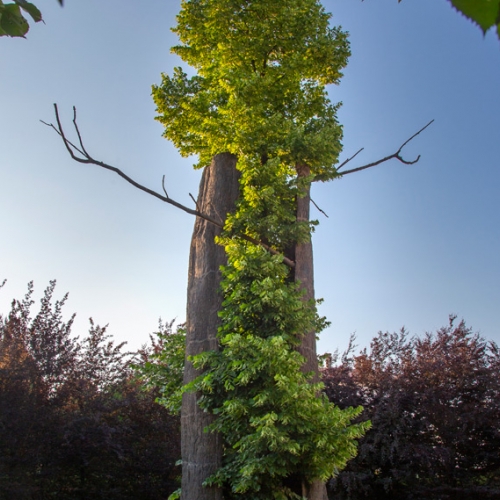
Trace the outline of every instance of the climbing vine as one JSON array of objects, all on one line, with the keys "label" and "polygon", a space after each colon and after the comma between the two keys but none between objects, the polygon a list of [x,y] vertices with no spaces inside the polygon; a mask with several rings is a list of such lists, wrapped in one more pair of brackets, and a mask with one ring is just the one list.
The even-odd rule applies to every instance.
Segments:
[{"label": "climbing vine", "polygon": [[[336,118],[337,105],[330,103],[324,86],[338,83],[350,52],[345,32],[329,26],[329,16],[316,0],[184,0],[175,30],[181,43],[172,50],[198,72],[191,78],[179,67],[172,76],[162,75],[162,83],[152,88],[160,122],[165,126],[164,136],[175,143],[182,155],[198,155],[197,168],[206,167],[214,155],[225,152],[237,155],[240,175],[240,196],[235,213],[229,215],[218,243],[225,246],[228,262],[223,270],[221,324],[218,334],[221,350],[201,353],[191,360],[204,374],[183,389],[201,391],[200,406],[217,416],[210,430],[220,433],[224,441],[223,465],[205,484],[223,487],[225,498],[276,499],[293,498],[292,478],[311,482],[334,475],[356,452],[356,440],[367,428],[367,424],[351,424],[362,409],[339,410],[320,395],[321,385],[313,381],[313,374],[301,371],[305,359],[296,351],[305,332],[321,331],[326,321],[318,316],[315,301],[305,301],[292,269],[283,263],[283,257],[292,246],[308,241],[315,222],[297,221],[297,202],[312,181],[336,178],[335,166],[341,147],[342,130]],[[272,255],[261,247],[232,236],[243,234],[265,243],[282,255]],[[296,172],[306,164],[311,175],[299,176]]]}]

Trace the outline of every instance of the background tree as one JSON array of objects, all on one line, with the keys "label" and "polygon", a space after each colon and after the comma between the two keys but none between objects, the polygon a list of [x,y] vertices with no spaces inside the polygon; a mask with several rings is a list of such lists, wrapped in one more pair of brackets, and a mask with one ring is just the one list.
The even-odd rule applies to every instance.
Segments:
[{"label": "background tree", "polygon": [[154,401],[160,395],[155,389],[145,390],[144,384],[138,381],[131,369],[131,359],[141,366],[146,361],[150,346],[135,356],[122,352],[123,344],[115,345],[104,329],[91,322],[88,336],[80,341],[71,335],[72,317],[65,322],[61,315],[66,298],[53,302],[55,282],[51,282],[42,299],[40,311],[31,318],[33,284],[29,285],[28,293],[22,301],[13,301],[11,310],[7,317],[0,316],[0,497],[43,500],[56,497],[79,500],[88,498],[161,500],[178,487],[176,463],[180,454],[179,420]]},{"label": "background tree", "polygon": [[375,498],[386,499],[408,499],[428,498],[433,499],[500,498],[500,460],[498,454],[500,439],[498,420],[500,416],[500,353],[497,345],[475,334],[462,322],[455,324],[455,318],[451,316],[449,325],[421,338],[409,338],[404,330],[397,334],[381,333],[373,339],[370,350],[364,349],[359,355],[345,354],[338,366],[323,371],[323,378],[329,398],[341,407],[362,404],[365,409],[361,418],[372,420],[372,428],[360,442],[358,456],[329,484],[332,498],[347,499]]}]

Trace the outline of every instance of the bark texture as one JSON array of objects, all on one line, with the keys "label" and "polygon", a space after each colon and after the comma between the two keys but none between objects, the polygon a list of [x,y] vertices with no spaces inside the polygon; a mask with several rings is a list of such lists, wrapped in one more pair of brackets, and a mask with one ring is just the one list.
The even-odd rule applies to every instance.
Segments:
[{"label": "bark texture", "polygon": [[[304,291],[304,300],[310,300],[315,298],[314,285],[314,275],[312,242],[311,239],[307,242],[296,244],[295,251],[295,281],[300,281],[301,287]],[[316,347],[316,332],[312,331],[305,333],[298,350],[305,359],[303,370],[306,372],[314,372],[314,382],[319,381],[319,371]],[[320,481],[315,481],[311,484],[302,484],[302,495],[309,500],[328,500],[327,493],[326,484]],[[310,184],[307,184],[305,196],[297,198],[297,220],[302,221],[309,221],[310,217]],[[297,166],[297,173],[299,177],[305,177],[310,175],[310,169],[306,166]]]},{"label": "bark texture", "polygon": [[[303,299],[306,301],[315,299],[314,284],[314,275],[313,258],[312,241],[310,241],[297,244],[295,248],[295,268],[294,273],[295,281],[300,281],[301,287],[304,291]],[[306,333],[298,350],[305,358],[304,371],[315,373],[315,379],[318,380],[319,376],[319,372],[316,349],[316,332],[312,331]],[[305,196],[297,198],[297,221],[309,221],[310,217],[310,183],[306,188]],[[299,177],[304,177],[309,175],[311,170],[306,166],[298,166],[297,171]]]},{"label": "bark texture", "polygon": [[[218,349],[217,332],[219,324],[218,312],[222,303],[220,288],[221,275],[220,266],[227,263],[224,248],[213,241],[221,229],[198,217],[195,223],[190,250],[188,280],[186,357],[210,350]],[[220,467],[222,452],[221,440],[216,434],[203,432],[212,421],[214,416],[201,410],[197,404],[198,393],[183,394],[181,414],[182,491],[182,500],[222,500],[222,493],[220,489],[203,487],[202,483]],[[215,156],[210,166],[205,168],[201,180],[198,199],[198,210],[224,223],[227,213],[234,211],[239,191],[238,174],[236,167],[236,157],[228,153],[223,153]],[[186,359],[184,375],[184,383],[190,382],[200,374]]]}]

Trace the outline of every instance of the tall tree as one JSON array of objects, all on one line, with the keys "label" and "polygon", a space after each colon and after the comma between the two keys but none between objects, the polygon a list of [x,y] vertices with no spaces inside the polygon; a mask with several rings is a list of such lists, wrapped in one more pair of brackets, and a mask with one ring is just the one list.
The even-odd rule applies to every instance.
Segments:
[{"label": "tall tree", "polygon": [[[193,233],[190,251],[187,298],[187,335],[186,352],[187,358],[184,373],[184,384],[192,381],[201,373],[193,367],[189,357],[205,352],[218,349],[217,333],[220,322],[218,314],[222,305],[222,296],[220,292],[221,267],[228,262],[223,247],[216,244],[215,238],[221,234],[221,229],[203,219],[197,218]],[[222,455],[222,442],[218,434],[204,432],[214,419],[213,414],[204,411],[197,405],[198,393],[191,392],[183,395],[181,416],[183,473],[182,474],[182,491],[191,492],[192,498],[220,498],[220,490],[216,488],[204,488],[203,483],[206,478],[214,474],[221,465]],[[227,153],[214,156],[210,165],[205,168],[201,181],[198,199],[198,204],[203,213],[215,218],[224,218],[227,213],[234,211],[239,191],[235,156]]]},{"label": "tall tree", "polygon": [[[191,275],[188,295],[187,354],[205,351],[187,360],[185,381],[203,394],[198,402],[207,413],[216,415],[209,429],[221,434],[199,440],[210,418],[198,419],[192,395],[185,396],[183,406],[183,498],[221,498],[222,490],[206,489],[203,484],[226,488],[226,496],[250,495],[254,498],[277,498],[298,495],[322,499],[326,491],[317,481],[327,477],[354,453],[353,438],[361,434],[363,428],[347,425],[356,412],[346,411],[342,416],[316,394],[320,387],[309,384],[318,378],[314,336],[324,322],[316,315],[313,286],[309,212],[309,185],[314,180],[329,180],[337,175],[334,166],[340,151],[341,129],[336,120],[336,108],[327,98],[324,85],[338,82],[349,53],[346,34],[329,26],[329,17],[316,0],[303,0],[268,2],[259,0],[250,2],[184,1],[176,29],[182,44],[172,49],[199,72],[191,79],[178,67],[172,77],[166,76],[153,93],[167,137],[174,142],[183,155],[198,154],[200,167],[207,167],[221,154],[233,156],[241,173],[237,212],[228,216],[214,198],[207,200],[202,189],[201,204],[214,208],[226,226],[219,243],[224,243],[228,259],[222,288],[223,304],[220,327],[216,320],[196,329],[191,326],[200,321],[199,308],[191,294]],[[190,270],[198,266],[204,270],[210,254],[196,255],[192,250]],[[205,281],[201,303],[214,296],[216,281]],[[213,233],[207,240],[195,230],[192,249],[201,244],[213,245]],[[209,339],[215,339],[217,330],[222,349],[218,353]],[[206,374],[195,379],[190,362]],[[207,269],[216,269],[223,261],[213,258]],[[221,461],[216,450],[219,438],[224,450]],[[221,467],[209,478],[207,471],[221,463]],[[262,246],[279,255],[272,257]],[[260,247],[247,240],[262,242]]]},{"label": "tall tree", "polygon": [[[60,134],[72,159],[85,164],[94,164],[114,172],[138,188],[197,217],[191,249],[188,303],[186,386],[184,398],[183,439],[183,499],[256,498],[291,498],[298,495],[317,500],[325,497],[323,481],[340,468],[356,453],[355,440],[368,428],[367,424],[350,425],[360,409],[338,410],[319,394],[315,348],[316,335],[326,324],[317,314],[314,297],[311,234],[315,222],[309,220],[309,191],[312,182],[328,180],[372,167],[393,158],[410,165],[401,155],[402,148],[428,125],[408,139],[395,153],[370,164],[339,172],[351,158],[336,166],[341,146],[341,128],[336,119],[337,106],[330,103],[324,85],[338,82],[350,51],[345,32],[329,26],[329,18],[317,0],[245,1],[184,0],[176,29],[182,44],[172,49],[198,72],[191,79],[179,67],[152,90],[166,137],[173,141],[183,155],[198,154],[198,167],[205,169],[196,209],[189,209],[170,198],[137,183],[118,168],[93,158],[85,147],[74,115],[78,146],[67,139],[55,105],[57,125],[48,124]],[[234,186],[239,175],[239,192]]]}]

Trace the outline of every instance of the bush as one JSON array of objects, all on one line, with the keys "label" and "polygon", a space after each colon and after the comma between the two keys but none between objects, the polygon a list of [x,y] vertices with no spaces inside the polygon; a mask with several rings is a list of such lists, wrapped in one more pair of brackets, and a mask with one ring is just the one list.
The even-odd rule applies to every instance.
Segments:
[{"label": "bush", "polygon": [[338,365],[323,371],[326,393],[333,402],[341,407],[363,405],[365,410],[361,418],[372,422],[372,428],[360,442],[358,456],[349,463],[346,469],[329,483],[329,493],[338,500],[377,499],[457,499],[466,498],[487,499],[500,498],[500,354],[497,344],[485,340],[466,326],[463,321],[456,325],[452,316],[448,326],[422,338],[409,338],[404,329],[399,333],[380,333],[373,339],[369,353],[366,349],[356,356],[352,355],[352,348],[344,355]]},{"label": "bush", "polygon": [[0,498],[21,500],[76,499],[161,500],[178,487],[176,461],[180,455],[179,420],[155,402],[157,392],[145,389],[132,370],[131,361],[142,363],[140,356],[122,352],[123,344],[115,345],[104,328],[94,325],[91,319],[88,336],[81,341],[70,334],[74,316],[65,322],[62,318],[62,309],[68,296],[53,303],[55,280],[46,289],[38,315],[31,317],[33,285],[29,285],[28,292],[23,301],[13,301],[8,317],[0,316]]}]

